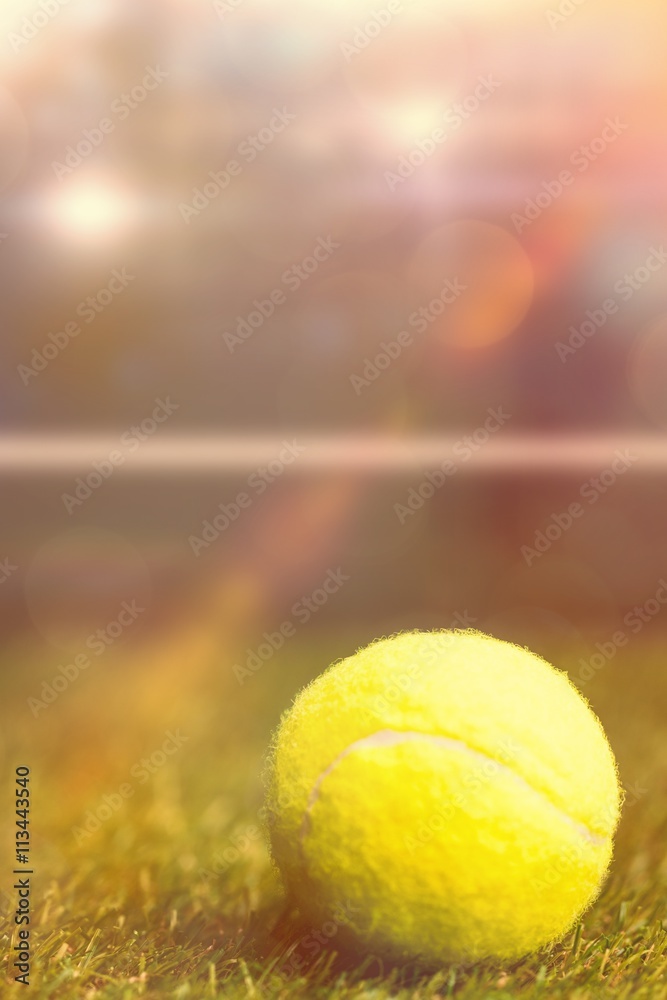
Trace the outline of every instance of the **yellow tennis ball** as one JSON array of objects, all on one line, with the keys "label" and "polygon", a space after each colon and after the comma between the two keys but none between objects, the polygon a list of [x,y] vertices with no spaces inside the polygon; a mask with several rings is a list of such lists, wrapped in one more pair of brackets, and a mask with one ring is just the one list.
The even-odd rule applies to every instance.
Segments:
[{"label": "yellow tennis ball", "polygon": [[405,633],[379,640],[331,667],[302,691],[278,728],[271,753],[267,810],[273,854],[289,891],[297,900],[314,928],[339,942],[348,938],[367,953],[428,962],[519,957],[561,937],[597,895],[608,868],[621,797],[614,758],[599,721],[566,675],[526,649],[471,630]]}]

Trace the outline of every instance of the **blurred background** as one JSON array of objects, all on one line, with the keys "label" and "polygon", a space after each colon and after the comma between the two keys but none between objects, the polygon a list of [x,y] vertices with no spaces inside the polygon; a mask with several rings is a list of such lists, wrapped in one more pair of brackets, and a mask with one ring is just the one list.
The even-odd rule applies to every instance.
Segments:
[{"label": "blurred background", "polygon": [[[273,726],[302,684],[370,639],[402,629],[473,626],[529,646],[570,671],[610,730],[629,787],[658,787],[665,706],[663,645],[667,623],[667,297],[664,10],[657,2],[426,0],[206,0],[15,0],[0,5],[0,231],[2,544],[0,578],[5,763],[31,765],[41,777],[41,872],[47,882],[87,849],[72,831],[174,727],[189,736],[182,753],[136,793],[156,817],[152,837],[195,826],[214,841],[261,802],[261,756]],[[120,853],[147,848],[138,819],[107,834]],[[192,878],[206,860],[184,845],[177,855],[184,877]]]}]

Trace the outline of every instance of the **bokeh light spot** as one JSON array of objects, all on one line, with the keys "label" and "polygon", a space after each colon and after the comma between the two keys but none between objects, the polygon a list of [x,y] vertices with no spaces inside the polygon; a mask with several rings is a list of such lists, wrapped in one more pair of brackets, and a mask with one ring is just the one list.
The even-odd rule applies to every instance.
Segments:
[{"label": "bokeh light spot", "polygon": [[132,227],[138,212],[136,201],[120,186],[95,178],[82,178],[78,175],[54,191],[49,200],[46,213],[56,231],[76,243],[105,245],[125,233]]},{"label": "bokeh light spot", "polygon": [[343,74],[352,93],[362,106],[379,114],[407,140],[425,136],[441,122],[442,115],[456,95],[464,62],[464,46],[459,29],[443,17],[442,10],[430,4],[418,4],[397,11],[385,26],[379,26],[378,20],[369,11],[367,17],[360,17],[355,29],[346,40]]}]

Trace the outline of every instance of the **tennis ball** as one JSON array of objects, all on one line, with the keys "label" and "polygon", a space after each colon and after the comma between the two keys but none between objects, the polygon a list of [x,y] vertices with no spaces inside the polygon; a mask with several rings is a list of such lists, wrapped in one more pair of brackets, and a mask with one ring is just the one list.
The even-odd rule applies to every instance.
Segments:
[{"label": "tennis ball", "polygon": [[530,651],[472,630],[404,633],[379,640],[329,668],[301,692],[277,729],[269,759],[267,813],[272,852],[287,888],[311,924],[372,954],[433,964],[446,960],[519,957],[561,937],[597,895],[609,865],[621,798],[614,758],[599,721],[567,676]]}]

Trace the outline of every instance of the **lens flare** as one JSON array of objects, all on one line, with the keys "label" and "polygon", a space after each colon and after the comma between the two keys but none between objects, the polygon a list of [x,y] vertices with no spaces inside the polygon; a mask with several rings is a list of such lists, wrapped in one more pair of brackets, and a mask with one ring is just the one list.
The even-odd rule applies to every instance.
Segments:
[{"label": "lens flare", "polygon": [[510,335],[523,320],[532,301],[535,281],[531,261],[517,239],[500,227],[475,220],[463,220],[434,229],[419,245],[413,254],[408,267],[408,275],[431,318],[431,329],[448,344],[464,348],[482,348],[501,340]]}]

